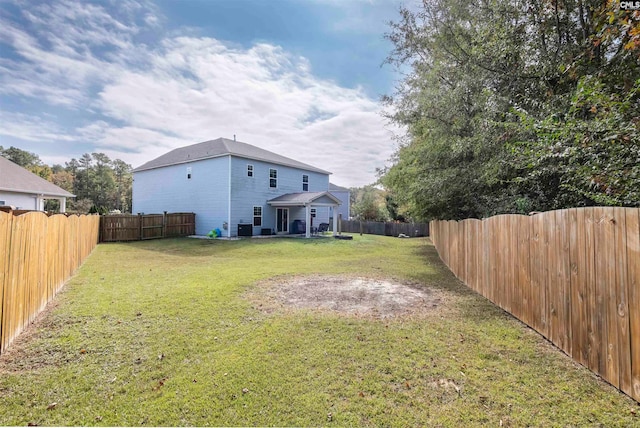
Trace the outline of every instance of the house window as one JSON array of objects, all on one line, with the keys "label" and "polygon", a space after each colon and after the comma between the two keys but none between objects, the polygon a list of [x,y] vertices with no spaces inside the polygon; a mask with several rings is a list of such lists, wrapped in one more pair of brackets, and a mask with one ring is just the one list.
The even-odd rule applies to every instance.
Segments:
[{"label": "house window", "polygon": [[191,167],[187,167],[186,169],[187,175],[187,179],[191,179],[192,173],[192,169]]},{"label": "house window", "polygon": [[6,204],[4,200],[0,200],[0,206],[4,206]]},{"label": "house window", "polygon": [[303,186],[303,191],[308,191],[309,189],[309,179],[308,175],[303,175],[302,178],[302,183],[303,181],[302,188]]},{"label": "house window", "polygon": [[312,218],[315,218],[317,213],[317,212],[316,208],[311,208],[310,210],[310,214]]},{"label": "house window", "polygon": [[249,177],[253,177],[253,165],[249,164],[247,166],[247,176]]},{"label": "house window", "polygon": [[262,224],[262,207],[260,206],[254,206],[253,209],[253,226],[261,226]]},{"label": "house window", "polygon": [[269,187],[272,188],[277,188],[277,170],[275,169],[270,169],[270,178]]}]

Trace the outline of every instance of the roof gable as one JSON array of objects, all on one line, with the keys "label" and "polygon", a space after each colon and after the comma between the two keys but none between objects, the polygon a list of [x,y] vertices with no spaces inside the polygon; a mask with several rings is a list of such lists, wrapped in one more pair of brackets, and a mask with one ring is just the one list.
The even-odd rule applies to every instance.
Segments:
[{"label": "roof gable", "polygon": [[0,190],[14,192],[34,194],[42,194],[47,196],[70,197],[76,196],[16,164],[1,156],[0,157]]},{"label": "roof gable", "polygon": [[347,188],[333,184],[334,183],[329,183],[329,191],[344,192],[349,192],[351,191]]},{"label": "roof gable", "polygon": [[329,172],[295,160],[266,150],[249,144],[224,138],[212,140],[175,149],[134,169],[133,172],[137,172],[179,164],[229,155],[255,160],[263,161],[310,171],[326,174],[330,174]]},{"label": "roof gable", "polygon": [[282,195],[267,201],[268,204],[272,206],[301,206],[313,204],[324,205],[340,205],[341,201],[329,192],[302,192],[298,193],[290,193]]}]

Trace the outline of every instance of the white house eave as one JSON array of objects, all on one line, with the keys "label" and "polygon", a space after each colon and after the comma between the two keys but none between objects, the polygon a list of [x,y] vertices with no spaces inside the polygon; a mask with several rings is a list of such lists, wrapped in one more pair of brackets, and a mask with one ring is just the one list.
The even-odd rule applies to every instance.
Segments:
[{"label": "white house eave", "polygon": [[296,207],[305,206],[305,204],[304,203],[294,202],[268,202],[270,201],[266,202],[271,206],[276,207]]},{"label": "white house eave", "polygon": [[320,207],[333,207],[341,205],[340,203],[325,203],[305,202],[307,203],[301,202],[279,202],[267,202],[270,206],[277,207],[303,207],[307,206]]},{"label": "white house eave", "polygon": [[21,189],[8,188],[4,187],[0,187],[0,191],[3,191],[15,193],[21,193],[46,198],[63,198],[61,197],[70,198],[77,196],[72,194],[52,193],[45,193],[37,191]]},{"label": "white house eave", "polygon": [[307,204],[303,204],[303,206],[310,205],[308,206],[321,207],[333,207],[341,205],[342,204],[337,202],[335,203],[319,203],[311,202]]},{"label": "white house eave", "polygon": [[[336,198],[328,192],[326,192],[310,200],[302,201],[275,201],[271,200],[266,202],[271,206],[278,207],[302,207],[307,206],[328,207],[332,207],[342,205],[341,201]],[[315,202],[319,199],[327,197],[335,202]]]}]

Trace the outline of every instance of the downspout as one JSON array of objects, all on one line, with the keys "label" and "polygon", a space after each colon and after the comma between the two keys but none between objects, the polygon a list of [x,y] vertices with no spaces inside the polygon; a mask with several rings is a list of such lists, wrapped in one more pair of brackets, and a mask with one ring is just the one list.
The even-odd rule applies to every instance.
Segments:
[{"label": "downspout", "polygon": [[228,169],[228,206],[227,237],[230,238],[231,236],[231,227],[232,229],[231,220],[231,154],[229,154]]}]

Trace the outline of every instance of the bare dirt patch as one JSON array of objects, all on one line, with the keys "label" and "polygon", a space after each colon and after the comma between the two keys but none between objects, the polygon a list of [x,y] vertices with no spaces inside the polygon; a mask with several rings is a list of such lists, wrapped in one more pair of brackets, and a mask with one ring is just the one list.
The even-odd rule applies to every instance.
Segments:
[{"label": "bare dirt patch", "polygon": [[441,291],[428,288],[421,284],[409,283],[401,283],[393,280],[358,277],[330,276],[314,275],[310,276],[287,278],[275,278],[261,283],[249,293],[249,299],[255,303],[257,309],[269,313],[279,310],[294,310],[298,309],[326,311],[347,315],[362,316],[370,316],[376,318],[384,318],[435,313],[440,310],[446,297]]}]

